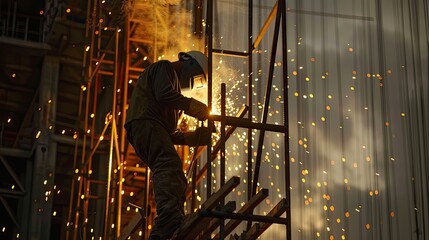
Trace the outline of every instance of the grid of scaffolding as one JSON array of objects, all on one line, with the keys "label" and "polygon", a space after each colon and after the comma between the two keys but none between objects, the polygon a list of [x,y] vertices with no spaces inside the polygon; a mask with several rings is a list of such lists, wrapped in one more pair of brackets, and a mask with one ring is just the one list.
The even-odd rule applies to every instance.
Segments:
[{"label": "grid of scaffolding", "polygon": [[[187,194],[190,216],[174,238],[181,239],[223,239],[229,234],[242,222],[247,222],[247,229],[240,235],[241,239],[256,239],[273,223],[285,225],[287,239],[291,239],[290,222],[290,190],[288,129],[287,82],[287,64],[283,64],[283,123],[279,125],[266,123],[270,104],[271,91],[278,41],[282,39],[282,61],[286,63],[286,16],[285,1],[278,1],[274,6],[262,29],[254,39],[253,34],[253,1],[248,2],[248,49],[242,52],[213,48],[213,22],[214,10],[213,1],[194,1],[194,32],[204,44],[204,48],[209,60],[207,99],[208,107],[213,108],[213,56],[218,55],[246,59],[248,64],[247,75],[247,104],[242,107],[236,116],[228,116],[226,111],[227,85],[221,83],[221,107],[219,115],[213,114],[208,120],[220,126],[220,137],[206,148],[192,149],[185,147],[178,147],[179,155],[183,157],[189,178]],[[123,127],[130,93],[141,71],[151,63],[163,58],[169,47],[169,40],[161,34],[156,34],[158,24],[168,26],[172,20],[167,17],[175,11],[175,7],[160,6],[156,1],[134,1],[125,7],[126,17],[119,20],[109,17],[115,8],[114,3],[109,4],[95,0],[88,2],[86,33],[87,44],[85,48],[83,80],[79,103],[81,126],[77,126],[77,138],[82,140],[82,146],[75,145],[74,171],[67,225],[67,239],[88,239],[92,237],[107,239],[128,239],[131,235],[146,239],[155,214],[151,191],[150,170],[141,164],[132,147],[127,143]],[[254,215],[254,210],[268,195],[268,190],[258,186],[265,132],[276,132],[284,135],[285,168],[284,183],[285,197],[266,215]],[[247,161],[245,165],[250,166],[244,181],[247,185],[247,202],[237,211],[235,202],[225,203],[225,197],[236,188],[241,181],[239,177],[226,178],[226,143],[237,127],[247,129]],[[252,99],[254,80],[252,65],[253,54],[268,28],[274,20],[274,30],[269,71],[265,92],[261,122],[253,122]],[[216,174],[220,173],[220,188],[213,192],[212,178],[215,174],[213,167],[216,159],[220,161]],[[252,134],[255,130],[259,131],[256,159],[252,155]],[[206,194],[202,204],[198,205],[197,189],[200,189],[204,178]],[[232,239],[239,239],[236,232]],[[206,9],[206,15],[203,19],[203,9]],[[143,28],[149,24],[152,28]]]}]

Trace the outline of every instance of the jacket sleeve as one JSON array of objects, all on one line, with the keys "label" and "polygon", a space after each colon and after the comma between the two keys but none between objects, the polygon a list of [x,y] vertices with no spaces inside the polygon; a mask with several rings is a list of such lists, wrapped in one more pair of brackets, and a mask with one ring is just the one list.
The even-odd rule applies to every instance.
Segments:
[{"label": "jacket sleeve", "polygon": [[171,138],[174,145],[186,145],[185,137],[185,133],[183,132],[181,132],[177,130],[171,134]]},{"label": "jacket sleeve", "polygon": [[165,104],[165,105],[177,110],[188,110],[191,100],[191,98],[184,97],[180,92],[180,88],[179,81],[173,68],[170,62],[166,61],[160,61],[157,66],[157,67],[153,69],[152,76],[152,88],[155,99],[161,104]]}]

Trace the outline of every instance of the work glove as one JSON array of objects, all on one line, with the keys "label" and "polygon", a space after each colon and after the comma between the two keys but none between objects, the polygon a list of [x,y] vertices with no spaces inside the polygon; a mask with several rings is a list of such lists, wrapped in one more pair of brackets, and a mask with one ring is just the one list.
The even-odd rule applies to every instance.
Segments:
[{"label": "work glove", "polygon": [[188,132],[184,133],[184,140],[186,145],[193,146],[201,146],[208,145],[211,140],[211,132],[214,131],[210,128],[206,127],[199,127],[193,132]]},{"label": "work glove", "polygon": [[193,98],[191,98],[190,106],[189,106],[188,110],[185,111],[185,114],[196,118],[201,121],[203,121],[207,119],[209,115],[209,111],[207,106],[203,103]]}]

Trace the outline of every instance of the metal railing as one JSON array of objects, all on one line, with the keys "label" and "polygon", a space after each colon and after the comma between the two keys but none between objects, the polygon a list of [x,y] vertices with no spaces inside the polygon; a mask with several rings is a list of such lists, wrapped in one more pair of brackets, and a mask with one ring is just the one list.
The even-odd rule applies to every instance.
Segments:
[{"label": "metal railing", "polygon": [[[8,37],[18,39],[35,42],[43,42],[43,28],[44,20],[43,15],[37,16],[27,15],[18,13],[18,1],[9,1],[5,4],[0,1],[0,6],[4,7],[0,9],[0,36],[4,37]],[[2,9],[5,7],[6,5],[6,9]]]}]

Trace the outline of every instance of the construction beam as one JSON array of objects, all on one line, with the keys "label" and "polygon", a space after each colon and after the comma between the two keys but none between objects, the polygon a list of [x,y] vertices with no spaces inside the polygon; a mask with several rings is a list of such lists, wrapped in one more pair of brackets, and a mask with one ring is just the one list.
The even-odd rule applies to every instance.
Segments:
[{"label": "construction beam", "polygon": [[[255,240],[267,229],[273,224],[269,222],[264,222],[266,223],[257,223],[253,225],[249,231],[245,232],[241,235],[240,239],[245,240]],[[280,218],[280,216],[288,209],[289,205],[289,204],[285,198],[283,198],[267,215],[267,217],[272,217],[281,219]],[[290,224],[290,219],[285,219],[287,222],[282,224]]]},{"label": "construction beam", "polygon": [[[249,213],[267,197],[269,192],[268,189],[262,189],[247,202],[238,212],[238,213],[245,214]],[[242,221],[243,220],[235,219],[231,219],[225,226],[224,232],[223,235],[227,235],[231,233]],[[217,233],[213,239],[219,239],[220,237],[220,233]]]},{"label": "construction beam", "polygon": [[[206,228],[201,236],[204,239],[205,236],[210,236],[210,235],[216,228],[220,226],[220,225],[223,220],[215,218],[213,219],[211,219],[210,223],[209,223],[207,228]],[[234,201],[230,201],[224,206],[222,206],[216,209],[216,211],[231,213],[236,210],[236,202]]]},{"label": "construction beam", "polygon": [[261,215],[247,214],[233,213],[229,213],[217,211],[201,211],[200,216],[203,217],[209,218],[228,219],[243,220],[247,221],[251,221],[262,222],[266,224],[268,223],[270,225],[273,223],[281,224],[285,224],[286,225],[288,220],[286,218],[267,216]]},{"label": "construction beam", "polygon": [[147,169],[144,167],[137,167],[129,166],[125,166],[124,168],[124,172],[125,171],[133,172],[146,173]]},{"label": "construction beam", "polygon": [[[224,118],[226,126],[227,125],[234,126],[238,127],[256,129],[267,131],[278,132],[284,133],[286,131],[286,127],[284,126],[271,124],[263,123],[258,123],[252,122],[247,119],[244,119],[235,117],[225,116]],[[210,115],[210,119],[214,121],[221,121],[221,116],[219,115]]]},{"label": "construction beam", "polygon": [[202,208],[204,210],[209,210],[214,208],[223,198],[237,186],[238,186],[240,182],[240,178],[236,176],[234,176],[227,182],[215,193],[205,202],[203,203]]},{"label": "construction beam", "polygon": [[259,45],[262,39],[269,27],[272,21],[276,15],[278,6],[278,1],[276,1],[276,2],[270,13],[258,35],[255,40],[252,51],[254,51]]},{"label": "construction beam", "polygon": [[18,198],[20,198],[25,195],[25,192],[23,191],[13,190],[4,188],[0,188],[0,197],[3,196]]}]

